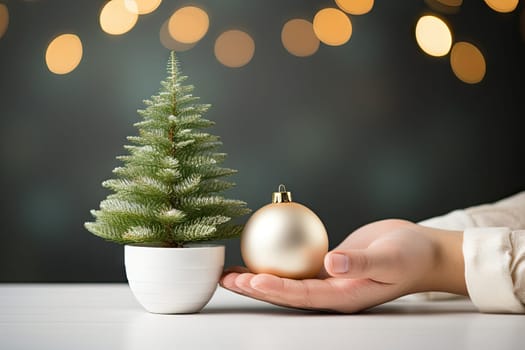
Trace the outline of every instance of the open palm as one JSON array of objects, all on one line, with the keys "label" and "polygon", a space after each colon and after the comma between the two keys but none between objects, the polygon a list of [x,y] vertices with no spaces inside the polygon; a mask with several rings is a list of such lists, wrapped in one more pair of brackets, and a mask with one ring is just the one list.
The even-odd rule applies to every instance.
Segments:
[{"label": "open palm", "polygon": [[[352,313],[386,302],[406,294],[428,290],[440,290],[449,291],[440,284],[443,274],[442,253],[439,242],[441,238],[436,239],[435,230],[402,220],[383,220],[363,226],[351,234],[337,247],[326,255],[323,269],[316,279],[294,280],[267,274],[254,274],[242,267],[232,268],[222,276],[220,283],[223,287],[244,295],[271,303],[290,307]],[[443,238],[458,238],[454,236],[446,237],[453,231],[442,231]]]}]

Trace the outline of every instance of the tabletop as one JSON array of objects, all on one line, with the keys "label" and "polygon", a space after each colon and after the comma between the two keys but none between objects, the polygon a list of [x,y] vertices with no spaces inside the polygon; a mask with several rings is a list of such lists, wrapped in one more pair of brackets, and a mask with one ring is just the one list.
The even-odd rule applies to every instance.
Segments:
[{"label": "tabletop", "polygon": [[66,349],[70,350],[91,349],[153,349],[273,349],[362,349],[523,349],[525,338],[525,317],[521,315],[480,314],[468,300],[430,301],[416,301],[397,300],[354,315],[331,314],[283,308],[237,295],[219,287],[209,304],[199,314],[175,315],[161,315],[146,313],[135,300],[127,284],[0,284],[0,349]]}]

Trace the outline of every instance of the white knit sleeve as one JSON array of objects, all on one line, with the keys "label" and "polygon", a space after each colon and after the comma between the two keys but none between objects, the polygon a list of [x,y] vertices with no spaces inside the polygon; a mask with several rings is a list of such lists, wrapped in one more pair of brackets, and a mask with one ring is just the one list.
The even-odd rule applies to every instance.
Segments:
[{"label": "white knit sleeve", "polygon": [[465,262],[465,276],[468,292],[472,301],[480,311],[485,312],[525,313],[525,230],[512,231],[508,228],[469,228],[464,231],[463,246],[463,251]]},{"label": "white knit sleeve", "polygon": [[462,210],[456,210],[445,215],[433,218],[420,222],[421,225],[431,227],[449,230],[463,230],[474,227],[508,227],[514,230],[525,228],[525,191],[491,204],[486,204],[472,207]]}]

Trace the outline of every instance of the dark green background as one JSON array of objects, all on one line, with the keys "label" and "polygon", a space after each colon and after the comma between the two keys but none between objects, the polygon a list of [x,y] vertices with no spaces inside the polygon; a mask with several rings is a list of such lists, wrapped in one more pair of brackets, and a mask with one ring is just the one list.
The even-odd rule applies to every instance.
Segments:
[{"label": "dark green background", "polygon": [[[202,0],[194,2],[208,10],[211,22],[208,34],[191,50],[179,55],[184,70],[203,102],[214,104],[207,117],[217,122],[213,132],[221,136],[229,157],[225,165],[239,170],[231,197],[245,200],[253,210],[267,203],[279,183],[285,183],[297,200],[315,210],[327,226],[332,247],[358,226],[377,219],[396,217],[419,220],[475,204],[493,201],[525,188],[524,102],[525,44],[520,34],[520,18],[523,6],[509,14],[497,14],[480,1],[466,1],[459,13],[444,15],[453,28],[455,41],[472,41],[486,56],[487,74],[483,82],[472,86],[461,82],[453,75],[447,58],[432,58],[420,52],[413,34],[418,16],[431,11],[424,1],[377,0],[371,14],[352,17],[353,37],[342,47],[322,46],[313,57],[297,58],[287,53],[279,40],[284,22],[297,16],[311,20],[318,9],[336,5],[331,1],[222,1]],[[104,1],[6,1],[12,22],[0,43],[0,211],[1,227],[0,254],[0,281],[124,281],[123,248],[92,236],[81,226],[107,194],[100,184],[118,163],[114,157],[123,153],[126,136],[136,133],[133,127],[142,100],[157,92],[169,53],[159,42],[159,28],[175,9],[189,2],[165,0],[155,13],[141,17],[136,27],[126,35],[113,37],[102,32],[97,19]],[[246,31],[254,38],[256,47],[254,59],[242,69],[229,69],[218,63],[213,54],[213,42],[222,31],[236,27]],[[50,39],[66,31],[78,34],[84,43],[84,57],[76,70],[62,77],[48,72],[43,58]],[[227,265],[241,263],[238,239],[227,242]]]}]

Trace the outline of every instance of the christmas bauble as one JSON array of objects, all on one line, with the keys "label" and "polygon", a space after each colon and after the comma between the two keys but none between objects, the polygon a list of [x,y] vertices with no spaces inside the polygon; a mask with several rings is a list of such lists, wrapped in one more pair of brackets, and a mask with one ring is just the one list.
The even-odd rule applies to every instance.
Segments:
[{"label": "christmas bauble", "polygon": [[274,192],[272,203],[265,206],[254,213],[247,223],[241,237],[241,251],[244,262],[252,273],[267,273],[288,278],[299,279],[314,278],[323,267],[324,257],[328,250],[328,238],[324,225],[316,214],[305,206],[291,201],[291,194],[281,185],[278,192]]}]

